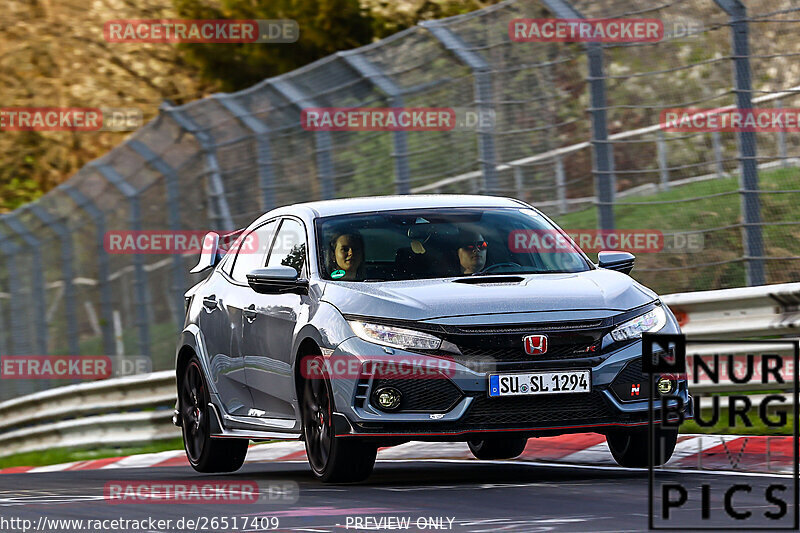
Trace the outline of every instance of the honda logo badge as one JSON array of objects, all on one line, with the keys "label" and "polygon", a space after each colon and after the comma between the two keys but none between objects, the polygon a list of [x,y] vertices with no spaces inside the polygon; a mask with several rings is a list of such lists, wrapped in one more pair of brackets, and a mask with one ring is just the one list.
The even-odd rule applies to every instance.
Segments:
[{"label": "honda logo badge", "polygon": [[523,337],[525,352],[530,355],[539,355],[547,352],[547,336],[543,335],[531,335]]}]

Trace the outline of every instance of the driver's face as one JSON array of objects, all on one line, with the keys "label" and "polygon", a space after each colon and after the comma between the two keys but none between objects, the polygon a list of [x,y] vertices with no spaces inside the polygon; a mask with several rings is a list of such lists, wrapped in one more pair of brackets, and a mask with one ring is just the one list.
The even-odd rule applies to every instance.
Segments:
[{"label": "driver's face", "polygon": [[350,277],[354,276],[358,268],[361,264],[363,260],[363,251],[360,246],[358,241],[350,235],[342,235],[337,240],[335,244],[335,256],[336,262],[340,268],[344,270]]},{"label": "driver's face", "polygon": [[475,242],[467,243],[458,248],[458,255],[463,274],[469,274],[481,271],[484,267],[486,262],[486,247],[480,247],[477,243],[485,242],[482,235],[478,235]]}]

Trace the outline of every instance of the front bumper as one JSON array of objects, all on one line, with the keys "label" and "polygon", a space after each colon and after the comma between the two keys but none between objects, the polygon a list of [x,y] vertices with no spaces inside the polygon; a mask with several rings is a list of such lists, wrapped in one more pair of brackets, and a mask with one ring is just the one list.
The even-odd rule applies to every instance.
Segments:
[{"label": "front bumper", "polygon": [[[425,440],[465,440],[489,434],[516,434],[522,436],[539,436],[578,432],[606,432],[616,427],[646,426],[650,420],[648,395],[644,394],[641,400],[626,398],[622,401],[610,386],[631,361],[641,360],[642,346],[640,341],[603,354],[603,362],[585,368],[591,370],[592,390],[587,393],[492,398],[488,396],[488,372],[476,370],[455,362],[448,362],[446,374],[435,380],[408,380],[394,383],[414,399],[397,412],[387,412],[376,407],[373,393],[383,382],[375,376],[345,377],[332,379],[337,414],[336,435]],[[439,358],[394,349],[387,352],[384,348],[357,338],[350,338],[338,347],[331,356],[356,358],[361,362],[392,359],[398,361],[430,359],[433,366]],[[693,403],[685,380],[678,380],[676,395],[682,403],[684,419],[693,417]],[[567,367],[538,368],[524,371],[554,370],[574,370],[580,368],[571,364]],[[660,400],[654,403],[656,421],[660,421]],[[676,406],[678,401],[672,400],[669,405]],[[381,354],[376,356],[360,354]]]}]

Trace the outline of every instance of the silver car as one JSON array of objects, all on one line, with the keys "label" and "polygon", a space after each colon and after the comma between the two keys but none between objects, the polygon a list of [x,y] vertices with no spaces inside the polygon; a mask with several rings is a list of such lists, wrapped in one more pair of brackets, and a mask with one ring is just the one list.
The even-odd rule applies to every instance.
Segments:
[{"label": "silver car", "polygon": [[[178,402],[174,422],[182,428],[187,456],[197,472],[230,472],[242,467],[250,440],[302,439],[314,474],[326,483],[364,480],[372,472],[378,448],[414,440],[466,441],[477,459],[504,459],[521,455],[530,437],[589,431],[605,434],[614,458],[623,466],[642,467],[648,464],[648,376],[642,374],[642,332],[680,333],[676,319],[655,293],[628,277],[635,258],[624,252],[600,252],[597,266],[544,214],[519,200],[486,196],[414,195],[313,202],[283,207],[265,214],[239,233],[227,252],[221,252],[220,235],[209,233],[196,272],[211,271],[207,278],[186,292],[186,321],[177,346]],[[692,404],[684,375],[656,375],[657,390],[691,417]],[[678,429],[656,428],[654,459],[661,464],[672,455]]]}]

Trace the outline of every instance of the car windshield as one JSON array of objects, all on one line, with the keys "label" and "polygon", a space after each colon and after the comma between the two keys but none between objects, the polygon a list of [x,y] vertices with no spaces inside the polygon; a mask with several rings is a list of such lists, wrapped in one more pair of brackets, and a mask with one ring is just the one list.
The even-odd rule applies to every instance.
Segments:
[{"label": "car windshield", "polygon": [[345,281],[386,281],[478,275],[503,275],[545,273],[569,273],[590,270],[590,264],[567,236],[535,210],[514,208],[439,208],[352,214],[321,218],[316,221],[320,271],[323,279]]}]

